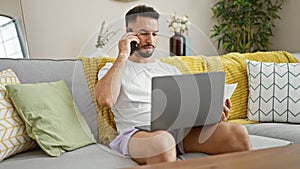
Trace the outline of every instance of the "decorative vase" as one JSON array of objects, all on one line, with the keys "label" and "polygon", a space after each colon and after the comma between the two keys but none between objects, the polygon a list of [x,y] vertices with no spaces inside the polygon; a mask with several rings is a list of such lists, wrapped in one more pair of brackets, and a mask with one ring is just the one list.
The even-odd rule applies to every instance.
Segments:
[{"label": "decorative vase", "polygon": [[186,38],[182,35],[179,33],[175,32],[175,34],[171,37],[170,38],[170,42],[169,40],[170,46],[170,56],[185,56],[186,54]]}]

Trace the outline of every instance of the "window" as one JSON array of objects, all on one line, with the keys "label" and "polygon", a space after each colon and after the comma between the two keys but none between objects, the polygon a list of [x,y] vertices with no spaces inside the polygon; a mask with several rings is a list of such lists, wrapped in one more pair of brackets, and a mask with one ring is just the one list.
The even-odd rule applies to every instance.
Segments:
[{"label": "window", "polygon": [[0,14],[0,58],[27,58],[27,54],[24,43],[23,44],[23,39],[20,32],[19,25],[16,19],[12,18],[12,17]]}]

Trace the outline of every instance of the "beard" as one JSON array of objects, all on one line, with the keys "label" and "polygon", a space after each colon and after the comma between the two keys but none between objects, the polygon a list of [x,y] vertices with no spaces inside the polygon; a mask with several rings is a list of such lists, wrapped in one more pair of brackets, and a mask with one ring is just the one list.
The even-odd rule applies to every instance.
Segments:
[{"label": "beard", "polygon": [[[153,53],[155,48],[154,45],[148,44],[146,45],[142,47],[140,47],[142,48],[138,50],[137,53],[144,58],[148,58],[151,57]],[[140,50],[144,47],[148,47],[146,46],[152,46],[153,48],[154,49],[150,52],[142,52],[142,50]]]},{"label": "beard", "polygon": [[153,52],[154,51],[150,52],[147,52],[137,51],[139,55],[143,57],[144,58],[148,58],[152,56]]}]

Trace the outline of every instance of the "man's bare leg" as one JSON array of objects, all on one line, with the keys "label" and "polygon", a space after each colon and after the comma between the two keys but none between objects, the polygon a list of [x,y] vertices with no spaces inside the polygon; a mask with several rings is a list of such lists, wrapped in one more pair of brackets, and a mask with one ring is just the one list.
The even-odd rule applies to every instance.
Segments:
[{"label": "man's bare leg", "polygon": [[165,131],[145,132],[147,131],[139,131],[133,135],[129,141],[128,147],[131,158],[135,161],[140,164],[148,164],[162,162],[166,162],[175,161],[176,159],[176,145],[175,141],[173,137],[169,132]]},{"label": "man's bare leg", "polygon": [[199,138],[202,127],[196,127],[191,129],[187,135],[183,140],[183,146],[186,153],[191,152],[201,152],[209,154],[216,154],[232,152],[248,150],[252,147],[251,146],[249,139],[248,133],[245,127],[241,125],[232,123],[222,122],[216,126],[214,133],[213,131],[211,135],[204,143],[199,142]]}]

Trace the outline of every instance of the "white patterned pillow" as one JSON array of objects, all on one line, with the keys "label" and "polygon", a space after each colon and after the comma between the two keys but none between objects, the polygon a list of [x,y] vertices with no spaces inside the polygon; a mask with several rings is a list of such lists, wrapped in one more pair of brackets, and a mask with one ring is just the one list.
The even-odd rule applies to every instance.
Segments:
[{"label": "white patterned pillow", "polygon": [[24,122],[21,119],[17,113],[8,97],[7,92],[5,85],[10,84],[16,84],[20,83],[17,77],[14,72],[10,69],[0,72],[0,161],[15,154],[19,153],[23,151],[29,150],[36,147],[36,143],[26,134]]},{"label": "white patterned pillow", "polygon": [[258,121],[263,122],[281,122],[296,123],[300,123],[300,63],[283,63],[261,62],[251,61],[247,60],[247,67],[249,87],[248,109],[247,116],[250,120]]}]

